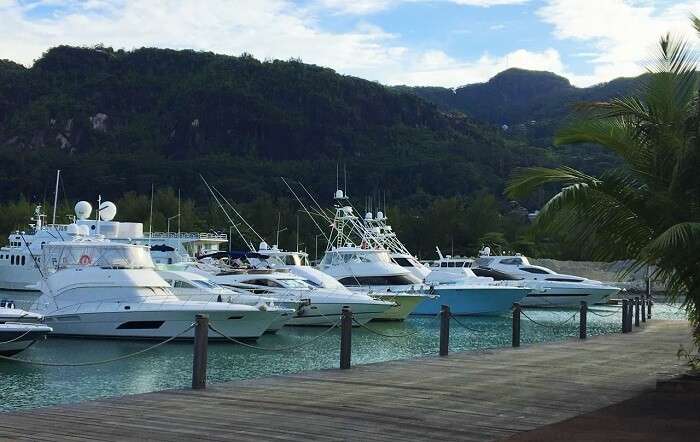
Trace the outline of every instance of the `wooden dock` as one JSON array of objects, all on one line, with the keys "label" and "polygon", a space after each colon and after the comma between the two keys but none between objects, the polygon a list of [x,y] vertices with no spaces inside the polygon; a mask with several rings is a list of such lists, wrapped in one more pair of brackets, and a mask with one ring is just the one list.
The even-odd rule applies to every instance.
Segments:
[{"label": "wooden dock", "polygon": [[571,340],[560,343],[532,345],[514,349],[458,353],[449,356],[397,361],[360,366],[347,370],[326,370],[213,385],[204,390],[173,390],[10,413],[0,413],[0,439],[31,440],[264,440],[496,440],[595,410],[630,398],[652,388],[659,376],[668,376],[683,370],[675,354],[680,344],[690,343],[688,322],[655,320],[633,333],[593,337],[585,341]]}]

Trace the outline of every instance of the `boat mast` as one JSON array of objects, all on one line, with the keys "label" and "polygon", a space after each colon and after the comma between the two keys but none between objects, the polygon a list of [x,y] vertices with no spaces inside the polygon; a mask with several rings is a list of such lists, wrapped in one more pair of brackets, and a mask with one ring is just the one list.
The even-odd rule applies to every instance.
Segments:
[{"label": "boat mast", "polygon": [[60,174],[61,170],[57,170],[54,197],[53,211],[52,220],[52,224],[55,225],[56,223],[56,210],[58,194],[59,186]]}]

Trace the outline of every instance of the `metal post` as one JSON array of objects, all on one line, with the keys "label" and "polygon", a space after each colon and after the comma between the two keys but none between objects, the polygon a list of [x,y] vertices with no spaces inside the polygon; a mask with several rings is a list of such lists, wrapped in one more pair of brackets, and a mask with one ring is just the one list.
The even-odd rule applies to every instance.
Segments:
[{"label": "metal post", "polygon": [[640,322],[640,307],[641,305],[639,297],[635,297],[634,300],[635,309],[634,312],[634,318],[635,326],[639,328]]},{"label": "metal post", "polygon": [[652,309],[653,301],[651,297],[649,297],[647,307],[648,311],[647,312],[647,318],[650,319],[652,318]]},{"label": "metal post", "polygon": [[646,322],[646,297],[644,294],[641,298],[641,322],[644,323]]},{"label": "metal post", "polygon": [[512,347],[520,347],[520,327],[521,307],[519,303],[513,303],[512,330]]},{"label": "metal post", "polygon": [[628,307],[628,332],[631,332],[633,328],[634,314],[634,299],[631,299],[627,302],[629,302]]},{"label": "metal post", "polygon": [[627,323],[628,313],[627,315],[628,307],[628,300],[623,298],[622,303],[622,333],[627,333]]},{"label": "metal post", "polygon": [[351,366],[351,350],[352,328],[352,313],[349,307],[343,307],[341,319],[341,332],[340,355],[340,369],[349,369]]},{"label": "metal post", "polygon": [[587,305],[586,301],[581,301],[580,310],[579,339],[587,339]]},{"label": "metal post", "polygon": [[449,352],[449,340],[450,318],[450,310],[448,305],[442,305],[441,308],[440,334],[439,347],[439,356],[447,356]]},{"label": "metal post", "polygon": [[194,348],[193,363],[192,389],[206,389],[206,380],[208,349],[208,337],[209,319],[207,314],[197,314],[195,318]]}]

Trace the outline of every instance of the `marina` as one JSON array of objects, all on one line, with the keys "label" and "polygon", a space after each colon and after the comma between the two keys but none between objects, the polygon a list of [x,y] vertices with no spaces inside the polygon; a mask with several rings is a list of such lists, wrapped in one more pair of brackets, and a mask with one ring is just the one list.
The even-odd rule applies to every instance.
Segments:
[{"label": "marina", "polygon": [[[0,361],[0,373],[7,383],[0,409],[6,411],[85,401],[95,399],[184,387],[190,384],[192,373],[192,342],[174,342],[141,355],[103,365],[80,367],[49,367]],[[258,350],[228,343],[209,343],[208,382],[216,383],[338,367],[339,351],[339,334],[337,330],[321,336],[323,329],[303,327],[285,327],[275,335],[263,335],[257,342],[257,347],[278,348],[308,343],[305,347],[285,352]],[[358,326],[353,332],[352,362],[354,366],[387,361],[427,357],[437,354],[439,342],[439,320],[427,317],[411,317],[404,323],[388,322],[370,323],[372,331]],[[50,337],[45,341],[40,341],[16,358],[51,363],[81,363],[122,357],[149,347],[153,343],[133,341],[109,341],[65,339]],[[450,338],[450,351],[459,352],[507,347],[511,345],[511,315],[485,317],[464,317],[452,323]],[[522,319],[522,345],[562,341],[579,336],[577,310],[531,309],[524,312],[539,324]],[[620,308],[616,306],[593,307],[588,313],[588,335],[620,334]],[[683,320],[683,311],[676,305],[656,304],[653,313],[654,320]]]},{"label": "marina", "polygon": [[[657,318],[632,333],[597,336],[584,340],[565,339],[557,343],[530,345],[517,349],[499,349],[453,353],[446,357],[429,356],[417,359],[357,365],[350,370],[321,370],[210,385],[206,390],[177,389],[69,405],[5,413],[0,421],[0,437],[39,440],[67,440],[86,435],[95,440],[134,439],[169,440],[204,438],[211,440],[246,440],[275,438],[284,440],[321,439],[402,440],[408,439],[495,440],[533,429],[631,398],[653,387],[658,375],[669,376],[682,371],[673,349],[690,341],[687,321],[665,321]],[[136,376],[127,373],[114,379],[122,386],[158,383],[158,369]],[[166,368],[172,370],[178,363],[172,357]],[[221,365],[211,360],[212,367]]]}]

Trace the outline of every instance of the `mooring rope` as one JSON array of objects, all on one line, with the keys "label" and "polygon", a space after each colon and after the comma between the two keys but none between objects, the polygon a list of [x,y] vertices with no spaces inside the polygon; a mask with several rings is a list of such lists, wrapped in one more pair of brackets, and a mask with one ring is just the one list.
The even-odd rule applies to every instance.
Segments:
[{"label": "mooring rope", "polygon": [[590,313],[596,316],[604,318],[607,317],[615,316],[620,314],[620,311],[614,311],[610,313],[605,315],[598,313],[593,310],[588,310],[588,313]]},{"label": "mooring rope", "polygon": [[12,343],[19,340],[33,331],[35,331],[31,329],[28,330],[19,336],[16,337],[10,340],[2,342],[0,342],[0,345]]},{"label": "mooring rope", "polygon": [[212,323],[208,324],[210,329],[224,338],[234,343],[257,350],[279,352],[293,350],[307,346],[317,341],[334,329],[342,322],[339,319],[338,321],[318,335],[311,339],[302,343],[285,347],[271,348],[254,345],[250,344],[226,335],[222,332],[214,327]]},{"label": "mooring rope", "polygon": [[0,360],[5,360],[22,363],[33,365],[55,367],[77,367],[101,365],[126,359],[140,355],[166,344],[181,336],[193,328],[196,325],[193,323],[176,335],[170,337],[163,341],[149,347],[130,354],[104,360],[80,363],[56,363],[37,361],[33,361],[4,356],[0,356]]},{"label": "mooring rope", "polygon": [[559,323],[551,325],[552,324],[544,324],[537,321],[528,316],[525,312],[526,311],[521,310],[521,314],[526,318],[535,324],[543,327],[550,328],[558,328],[564,325],[565,325],[573,319],[578,315],[578,312],[574,313],[572,316],[565,320]]},{"label": "mooring rope", "polygon": [[354,323],[376,335],[389,338],[399,338],[413,336],[421,332],[421,330],[413,330],[413,331],[401,334],[389,334],[381,332],[370,327],[360,322],[354,317],[352,319]]},{"label": "mooring rope", "polygon": [[469,331],[471,331],[477,333],[487,333],[487,331],[485,330],[481,330],[469,327],[457,319],[454,315],[450,314],[450,318],[456,322],[459,325]]}]

